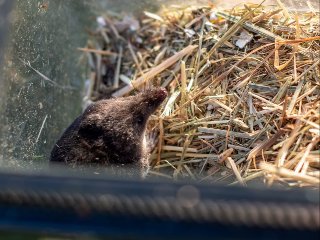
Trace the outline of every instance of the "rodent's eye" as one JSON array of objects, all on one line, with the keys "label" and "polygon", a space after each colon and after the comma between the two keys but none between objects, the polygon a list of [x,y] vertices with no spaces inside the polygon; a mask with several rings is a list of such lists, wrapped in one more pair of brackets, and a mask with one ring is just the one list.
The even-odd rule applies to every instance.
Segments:
[{"label": "rodent's eye", "polygon": [[141,115],[142,116],[138,116],[137,119],[137,123],[139,124],[143,124],[145,119],[145,117]]},{"label": "rodent's eye", "polygon": [[103,132],[103,130],[98,126],[94,124],[82,124],[84,125],[80,125],[79,132],[80,136],[81,136],[88,140],[92,140],[97,139],[102,136]]}]

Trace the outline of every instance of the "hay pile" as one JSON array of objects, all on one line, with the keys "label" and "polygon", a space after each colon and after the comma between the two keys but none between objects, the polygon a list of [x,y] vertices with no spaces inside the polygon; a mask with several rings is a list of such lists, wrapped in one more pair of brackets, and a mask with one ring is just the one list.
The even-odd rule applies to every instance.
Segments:
[{"label": "hay pile", "polygon": [[279,0],[277,6],[266,6],[250,4],[223,11],[214,6],[194,7],[187,8],[178,6],[163,9],[157,14],[146,12],[138,19],[131,16],[111,13],[98,18],[99,28],[94,32],[88,46],[82,49],[88,56],[91,76],[85,101],[93,101],[108,96],[126,96],[133,90],[153,86],[162,86],[167,88],[169,95],[166,103],[151,120],[148,127],[150,131],[157,132],[158,143],[151,155],[150,160],[153,167],[150,174],[171,178],[187,177],[200,181],[223,182],[227,184],[239,183],[245,185],[254,179],[264,179],[268,186],[276,182],[288,186],[310,186],[319,187],[320,169],[319,153],[320,127],[320,103],[319,99],[320,85],[320,38],[319,13],[310,6],[310,11],[306,12],[289,11]]}]

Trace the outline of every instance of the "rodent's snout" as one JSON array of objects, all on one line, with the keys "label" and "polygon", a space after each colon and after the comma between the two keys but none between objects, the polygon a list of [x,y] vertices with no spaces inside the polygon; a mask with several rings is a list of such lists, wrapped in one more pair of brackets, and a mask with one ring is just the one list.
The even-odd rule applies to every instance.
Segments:
[{"label": "rodent's snout", "polygon": [[145,108],[146,106],[146,110],[145,110],[148,114],[152,114],[162,103],[164,101],[168,94],[165,88],[157,87],[158,88],[153,88],[149,89],[144,92],[139,96],[142,96],[142,102],[146,103]]},{"label": "rodent's snout", "polygon": [[155,97],[156,98],[161,102],[163,102],[165,98],[166,98],[168,94],[165,88],[159,88],[156,90]]}]

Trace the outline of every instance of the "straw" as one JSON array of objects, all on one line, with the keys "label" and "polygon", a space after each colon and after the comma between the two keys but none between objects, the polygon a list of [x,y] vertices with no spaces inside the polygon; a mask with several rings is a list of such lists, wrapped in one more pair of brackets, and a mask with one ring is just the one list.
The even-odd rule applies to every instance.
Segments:
[{"label": "straw", "polygon": [[252,181],[262,181],[269,185],[277,183],[287,186],[319,187],[320,121],[320,86],[320,58],[319,16],[314,8],[307,12],[289,10],[282,0],[277,0],[277,5],[247,4],[230,9],[217,9],[213,5],[184,7],[180,6],[172,7],[165,6],[155,13],[146,12],[138,18],[113,13],[106,16],[107,25],[98,31],[90,40],[89,48],[81,49],[87,56],[95,83],[94,92],[88,96],[92,101],[109,96],[117,97],[130,95],[133,90],[143,91],[146,87],[161,86],[166,88],[169,96],[165,102],[151,118],[147,127],[149,131],[157,131],[157,145],[150,154],[151,171],[149,175],[173,179],[187,178],[202,182],[219,182],[245,185]]}]

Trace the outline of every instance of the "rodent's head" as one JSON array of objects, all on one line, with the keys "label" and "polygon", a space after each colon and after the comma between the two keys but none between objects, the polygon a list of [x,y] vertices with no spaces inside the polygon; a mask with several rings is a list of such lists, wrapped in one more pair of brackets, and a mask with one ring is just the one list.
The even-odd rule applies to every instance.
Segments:
[{"label": "rodent's head", "polygon": [[161,104],[167,96],[167,91],[163,88],[152,88],[154,89],[149,89],[141,93],[140,93],[133,97],[134,98],[134,102],[132,105],[133,109],[131,109],[134,119],[139,126],[140,124],[140,127],[145,127],[147,121],[151,114],[153,114],[156,110]]},{"label": "rodent's head", "polygon": [[135,161],[139,159],[142,151],[143,139],[146,126],[148,119],[157,109],[167,96],[167,91],[163,88],[153,88],[140,93],[134,96],[103,100],[94,103],[86,109],[81,118],[78,134],[90,144],[101,149],[106,148],[110,152],[116,153],[121,156],[113,156],[114,159],[118,158],[122,163],[125,155],[126,155]]}]

